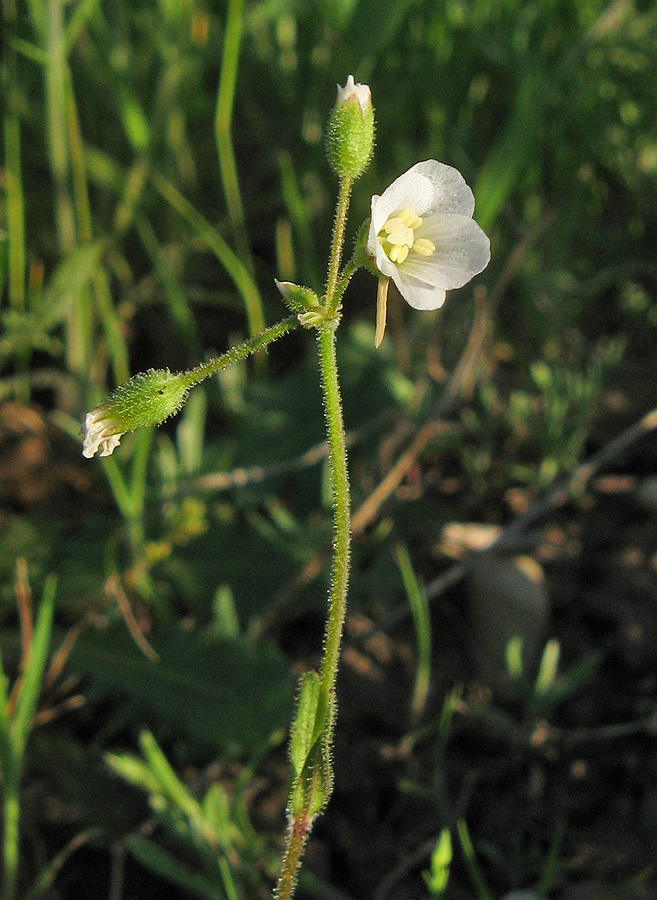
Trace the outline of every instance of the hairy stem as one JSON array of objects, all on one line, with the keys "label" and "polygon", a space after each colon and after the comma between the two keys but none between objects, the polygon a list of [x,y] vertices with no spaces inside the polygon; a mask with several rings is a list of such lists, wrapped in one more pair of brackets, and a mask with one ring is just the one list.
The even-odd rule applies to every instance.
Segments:
[{"label": "hairy stem", "polygon": [[333,547],[333,564],[329,602],[329,613],[325,635],[324,654],[320,676],[320,698],[316,721],[319,725],[325,722],[337,674],[343,625],[345,616],[348,584],[351,529],[350,498],[347,464],[347,453],[336,357],[335,329],[328,326],[320,330],[318,337],[321,376],[327,422],[330,468],[332,481],[334,524]]},{"label": "hairy stem", "polygon": [[186,384],[191,387],[203,381],[237,360],[245,358],[251,354],[265,347],[270,343],[298,327],[300,323],[296,315],[292,315],[265,329],[260,333],[227,351],[220,356],[200,364],[184,373]]},{"label": "hairy stem", "polygon": [[[327,423],[329,454],[333,492],[333,562],[328,615],[325,636],[323,661],[320,676],[320,689],[311,746],[332,729],[331,700],[335,687],[347,598],[351,530],[349,485],[347,466],[346,440],[342,412],[336,356],[335,322],[327,322],[318,330],[318,343],[321,379]],[[296,816],[291,814],[282,866],[275,894],[276,900],[289,900],[293,897],[304,850],[312,825],[312,819],[306,809]],[[325,801],[329,799],[330,785]]]},{"label": "hairy stem", "polygon": [[290,900],[294,895],[303,854],[310,831],[307,817],[303,815],[290,821],[286,842],[285,854],[283,860],[280,875],[274,895],[275,900]]},{"label": "hairy stem", "polygon": [[341,180],[332,241],[326,293],[326,307],[330,315],[335,315],[341,296],[338,290],[338,278],[348,209],[350,198],[352,183],[351,179],[345,178]]}]

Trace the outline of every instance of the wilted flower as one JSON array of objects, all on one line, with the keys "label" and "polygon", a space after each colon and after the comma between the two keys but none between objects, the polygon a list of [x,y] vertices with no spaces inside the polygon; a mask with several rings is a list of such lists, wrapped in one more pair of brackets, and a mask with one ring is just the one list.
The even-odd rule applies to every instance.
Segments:
[{"label": "wilted flower", "polygon": [[349,75],[344,88],[338,85],[337,104],[341,106],[354,97],[359,104],[363,115],[367,114],[372,105],[371,98],[371,92],[369,86],[361,83],[355,83],[353,75]]},{"label": "wilted flower", "polygon": [[117,421],[112,418],[107,409],[99,407],[86,414],[83,428],[84,436],[82,453],[84,457],[91,458],[99,451],[99,455],[102,457],[111,455],[113,451],[119,444],[123,433]]},{"label": "wilted flower", "polygon": [[151,370],[134,376],[126,383],[117,388],[103,404],[86,414],[84,425],[83,456],[91,459],[98,451],[100,456],[109,456],[118,445],[123,434],[140,428],[159,424],[178,412],[184,403],[191,383],[187,373],[172,374],[169,370]]},{"label": "wilted flower", "polygon": [[373,196],[371,202],[371,218],[366,249],[384,280],[380,281],[377,309],[377,347],[382,339],[385,326],[385,308],[389,279],[393,280],[399,291],[412,307],[423,310],[437,309],[444,303],[447,290],[462,287],[486,267],[490,259],[490,241],[472,217],[475,204],[473,193],[458,170],[434,160],[428,160],[417,164],[395,180],[381,196]]}]

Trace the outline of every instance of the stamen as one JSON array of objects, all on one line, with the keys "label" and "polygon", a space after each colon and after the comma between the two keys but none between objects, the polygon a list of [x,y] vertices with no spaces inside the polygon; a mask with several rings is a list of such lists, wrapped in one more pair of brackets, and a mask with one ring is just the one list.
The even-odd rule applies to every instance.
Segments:
[{"label": "stamen", "polygon": [[427,238],[419,238],[414,243],[413,248],[420,256],[431,256],[435,251],[435,244]]},{"label": "stamen", "polygon": [[379,242],[390,261],[398,265],[402,265],[407,258],[411,249],[415,249],[420,256],[431,256],[435,250],[435,246],[430,240],[423,238],[416,240],[415,231],[423,224],[423,219],[410,208],[406,208],[389,217],[378,235]]},{"label": "stamen", "polygon": [[375,348],[379,347],[383,340],[385,332],[387,315],[387,298],[390,278],[379,278],[377,292],[376,326],[375,329]]},{"label": "stamen", "polygon": [[407,224],[402,215],[389,217],[386,221],[384,225],[383,230],[389,233],[397,229],[407,227]]},{"label": "stamen", "polygon": [[409,251],[409,247],[405,245],[395,244],[391,249],[389,255],[390,260],[398,265],[402,264],[408,256]]},{"label": "stamen", "polygon": [[388,232],[388,241],[394,245],[406,245],[410,247],[413,245],[414,239],[414,231],[403,226],[391,232]]}]

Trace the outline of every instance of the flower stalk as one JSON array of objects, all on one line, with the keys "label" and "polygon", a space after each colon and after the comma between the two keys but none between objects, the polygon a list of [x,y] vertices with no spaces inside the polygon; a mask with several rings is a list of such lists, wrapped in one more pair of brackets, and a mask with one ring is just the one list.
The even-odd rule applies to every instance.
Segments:
[{"label": "flower stalk", "polygon": [[337,314],[341,296],[337,289],[342,250],[352,185],[352,179],[347,177],[341,180],[332,241],[328,274],[325,305],[329,316]]},{"label": "flower stalk", "polygon": [[123,434],[141,428],[160,424],[180,411],[185,402],[190,389],[234,362],[245,358],[298,327],[300,323],[297,315],[292,315],[220,355],[184,372],[172,373],[168,370],[153,370],[135,375],[126,384],[122,385],[100,406],[86,414],[84,426],[83,456],[91,458],[98,452],[100,456],[109,456],[119,444]]},{"label": "flower stalk", "polygon": [[[335,717],[335,689],[346,608],[349,573],[351,530],[350,496],[348,475],[346,442],[336,355],[336,337],[337,319],[329,311],[338,311],[341,295],[336,291],[350,188],[346,178],[341,185],[333,236],[328,285],[333,276],[333,299],[330,305],[328,286],[325,304],[327,315],[317,326],[318,354],[326,420],[333,499],[333,556],[328,616],[325,633],[323,661],[314,701],[311,706],[299,704],[292,737],[302,729],[308,729],[308,738],[302,756],[296,763],[297,772],[293,779],[288,808],[288,829],[283,860],[275,895],[276,900],[289,900],[293,897],[304,850],[315,817],[328,801],[332,790],[331,752],[332,734]],[[303,801],[299,810],[295,810],[295,800],[300,796]],[[343,278],[344,287],[349,282]]]},{"label": "flower stalk", "polygon": [[329,159],[339,177],[339,191],[331,245],[326,290],[322,305],[301,314],[302,324],[316,327],[321,384],[325,408],[333,500],[333,558],[321,674],[307,673],[302,681],[290,743],[292,778],[288,808],[288,830],[281,870],[275,893],[276,900],[291,900],[294,894],[304,849],[315,818],[331,797],[333,781],[331,760],[333,730],[336,711],[335,689],[347,600],[351,531],[350,499],[346,445],[336,354],[336,333],[342,296],[358,265],[353,259],[340,271],[348,209],[353,182],[367,166],[372,153],[374,125],[370,91],[366,85],[356,85],[351,75],[344,89],[338,87],[338,99],[329,126]]},{"label": "flower stalk", "polygon": [[334,328],[324,327],[319,331],[318,340],[321,377],[327,423],[330,468],[332,484],[334,525],[333,546],[333,562],[329,603],[329,611],[325,635],[323,659],[320,676],[320,691],[316,722],[316,729],[325,727],[336,682],[342,634],[345,616],[349,573],[351,526],[350,499],[346,443],[336,356],[336,334]]}]

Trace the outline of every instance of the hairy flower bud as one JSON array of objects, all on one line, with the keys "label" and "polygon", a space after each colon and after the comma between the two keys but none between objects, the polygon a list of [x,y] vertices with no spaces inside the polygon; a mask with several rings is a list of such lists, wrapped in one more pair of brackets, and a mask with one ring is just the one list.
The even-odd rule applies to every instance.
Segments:
[{"label": "hairy flower bud", "polygon": [[168,369],[149,371],[135,375],[126,383],[117,388],[103,404],[85,415],[84,427],[83,456],[91,459],[98,451],[100,456],[109,456],[119,444],[121,436],[126,432],[152,425],[157,425],[178,412],[184,403],[189,389],[188,379],[182,374],[173,374]]},{"label": "hairy flower bud", "polygon": [[295,313],[302,314],[319,306],[320,302],[315,292],[308,288],[297,285],[291,282],[282,282],[275,279],[275,283],[288,308]]},{"label": "hairy flower bud", "polygon": [[370,89],[367,85],[355,83],[351,74],[344,88],[338,87],[337,101],[330,119],[327,132],[327,145],[329,160],[333,168],[340,177],[354,179],[360,176],[365,170],[372,156],[374,144],[374,111],[372,106]]}]

